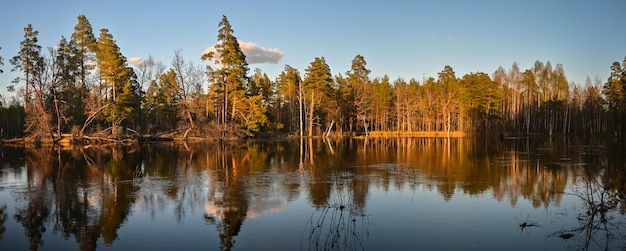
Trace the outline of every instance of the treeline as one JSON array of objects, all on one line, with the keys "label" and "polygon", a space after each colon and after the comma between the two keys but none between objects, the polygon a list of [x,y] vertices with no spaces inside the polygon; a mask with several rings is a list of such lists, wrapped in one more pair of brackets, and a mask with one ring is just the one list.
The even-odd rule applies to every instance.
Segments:
[{"label": "treeline", "polygon": [[9,60],[13,70],[23,73],[8,90],[18,92],[21,101],[0,107],[0,138],[27,136],[31,139],[57,141],[65,135],[72,135],[76,138],[95,138],[118,140],[151,136],[173,135],[178,137],[235,138],[277,134],[286,135],[311,136],[392,134],[397,135],[414,135],[425,132],[438,134],[503,132],[508,133],[574,133],[578,134],[611,133],[622,135],[626,132],[626,59],[622,64],[615,62],[611,67],[611,75],[605,83],[597,77],[593,83],[588,77],[584,86],[568,81],[562,65],[538,61],[529,69],[521,71],[515,62],[510,69],[498,68],[492,75],[482,72],[470,73],[458,78],[451,66],[446,65],[437,76],[420,80],[390,79],[386,76],[372,78],[364,56],[356,55],[349,70],[343,74],[332,75],[324,57],[316,57],[302,73],[288,64],[274,81],[257,68],[252,73],[226,16],[220,21],[215,50],[202,56],[208,66],[186,62],[178,50],[168,66],[151,58],[131,67],[108,29],[103,28],[96,39],[89,21],[81,14],[69,40],[62,36],[58,44],[43,53],[37,41],[38,32],[30,24],[26,27],[19,53]]}]

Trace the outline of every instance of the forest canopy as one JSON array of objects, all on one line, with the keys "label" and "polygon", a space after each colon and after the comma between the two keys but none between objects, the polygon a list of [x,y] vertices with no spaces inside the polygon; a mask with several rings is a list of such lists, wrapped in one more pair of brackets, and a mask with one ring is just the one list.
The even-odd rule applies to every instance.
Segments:
[{"label": "forest canopy", "polygon": [[[623,136],[626,131],[626,56],[621,64],[617,61],[610,65],[611,73],[607,80],[587,78],[583,86],[567,80],[563,64],[537,61],[530,69],[520,69],[515,61],[508,70],[501,66],[492,73],[474,72],[457,77],[452,66],[446,64],[435,77],[391,79],[387,76],[371,76],[363,55],[355,55],[350,68],[344,73],[333,73],[323,56],[313,58],[309,66],[300,70],[285,64],[284,70],[273,79],[259,69],[251,70],[227,17],[221,19],[214,49],[201,57],[207,65],[201,65],[185,60],[179,50],[175,51],[171,62],[163,63],[150,58],[132,66],[121,52],[111,31],[103,27],[96,36],[86,16],[80,15],[69,39],[62,35],[57,44],[42,49],[37,38],[39,32],[29,24],[25,29],[19,52],[8,60],[12,70],[21,73],[8,89],[19,98],[10,103],[3,102],[0,107],[0,139],[25,137],[33,141],[58,142],[69,135],[76,140],[101,139],[117,141],[164,137],[230,139],[267,136],[334,136],[357,135],[370,136],[395,135],[404,136],[435,135],[442,136],[496,133],[509,134],[586,134],[609,133]],[[0,56],[0,75],[5,61]]]}]

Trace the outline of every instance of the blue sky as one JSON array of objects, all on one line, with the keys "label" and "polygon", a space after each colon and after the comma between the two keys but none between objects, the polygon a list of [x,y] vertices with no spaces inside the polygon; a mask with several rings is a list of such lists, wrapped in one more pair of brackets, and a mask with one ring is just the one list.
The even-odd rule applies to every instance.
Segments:
[{"label": "blue sky", "polygon": [[44,47],[56,45],[62,35],[69,38],[80,14],[87,15],[97,37],[100,28],[108,28],[127,58],[146,58],[150,55],[169,66],[175,50],[182,50],[185,60],[205,64],[200,59],[202,52],[215,43],[219,22],[223,14],[227,16],[239,40],[284,54],[277,62],[251,64],[250,69],[259,68],[273,80],[283,69],[286,64],[296,68],[304,75],[304,70],[316,56],[324,56],[334,75],[348,71],[355,55],[360,54],[365,57],[373,79],[387,74],[391,79],[433,77],[447,65],[451,65],[460,78],[466,73],[481,71],[491,75],[500,65],[508,70],[515,60],[522,71],[531,67],[536,60],[563,64],[568,80],[583,83],[588,75],[592,80],[598,75],[604,82],[609,75],[611,62],[623,60],[626,55],[626,33],[623,29],[626,19],[626,1],[555,1],[351,1],[299,1],[197,1],[39,0],[22,0],[3,4],[0,10],[0,54],[4,59],[4,74],[0,74],[0,93],[4,93],[16,73],[11,73],[9,59],[17,54],[25,25],[30,23],[39,32],[39,44]]}]

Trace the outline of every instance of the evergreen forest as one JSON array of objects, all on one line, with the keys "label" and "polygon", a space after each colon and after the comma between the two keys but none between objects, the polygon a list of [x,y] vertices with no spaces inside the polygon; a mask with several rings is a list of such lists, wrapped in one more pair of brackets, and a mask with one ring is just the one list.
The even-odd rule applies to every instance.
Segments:
[{"label": "evergreen forest", "polygon": [[[183,58],[181,51],[175,51],[169,63],[158,62],[151,57],[136,65],[131,65],[121,52],[111,32],[103,27],[96,36],[86,16],[79,15],[71,37],[62,36],[57,44],[43,49],[38,42],[38,31],[31,25],[26,26],[18,54],[7,58],[7,66],[20,74],[7,89],[15,99],[2,98],[0,108],[0,140],[25,139],[31,142],[58,142],[69,139],[79,142],[116,142],[170,138],[237,139],[254,137],[423,136],[506,135],[538,135],[571,134],[587,136],[595,134],[611,134],[622,138],[626,132],[626,59],[607,65],[611,70],[608,79],[586,79],[584,85],[567,80],[563,64],[537,61],[530,69],[520,69],[515,61],[508,70],[501,66],[492,73],[478,72],[457,76],[452,66],[446,64],[436,76],[419,79],[391,79],[387,76],[371,76],[365,57],[356,54],[347,72],[333,73],[323,57],[314,57],[307,69],[297,69],[285,64],[284,70],[273,79],[259,69],[251,70],[227,17],[222,16],[214,51],[201,56],[205,65],[196,64]],[[0,56],[0,75],[5,61]]]}]

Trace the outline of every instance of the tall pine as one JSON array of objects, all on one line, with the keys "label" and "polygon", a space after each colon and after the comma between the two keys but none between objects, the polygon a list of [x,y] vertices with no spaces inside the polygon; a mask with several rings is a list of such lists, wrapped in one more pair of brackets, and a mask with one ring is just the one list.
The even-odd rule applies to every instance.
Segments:
[{"label": "tall pine", "polygon": [[609,117],[611,128],[608,129],[613,131],[613,132],[623,136],[626,129],[626,56],[621,66],[617,60],[611,66],[611,72],[609,77],[603,88],[603,94],[605,95],[608,108]]},{"label": "tall pine", "polygon": [[365,132],[365,136],[369,136],[369,124],[368,120],[369,114],[373,108],[373,86],[370,82],[369,77],[370,70],[366,68],[367,64],[363,56],[357,55],[352,61],[351,71],[346,72],[349,84],[351,87],[354,107],[356,112],[356,120],[362,123],[363,128]]},{"label": "tall pine", "polygon": [[96,57],[98,61],[98,66],[101,78],[107,91],[106,105],[104,112],[107,121],[112,123],[112,132],[113,136],[118,136],[123,132],[119,130],[129,125],[123,124],[124,120],[136,118],[140,103],[136,78],[132,68],[128,67],[126,59],[121,53],[113,37],[105,27],[100,32],[97,43]]},{"label": "tall pine", "polygon": [[28,24],[24,29],[24,40],[20,44],[20,49],[17,55],[11,58],[10,62],[14,67],[11,71],[20,71],[23,73],[23,77],[16,78],[12,83],[17,84],[24,82],[25,91],[24,92],[24,97],[26,105],[30,102],[31,94],[30,90],[36,79],[40,74],[43,71],[44,65],[43,57],[41,55],[41,47],[38,43],[38,31],[33,29],[32,25]]},{"label": "tall pine", "polygon": [[[304,103],[308,102],[305,108],[307,116],[308,132],[309,137],[313,137],[313,126],[315,123],[316,118],[315,114],[320,115],[325,107],[323,102],[328,101],[333,89],[332,88],[332,77],[330,69],[324,58],[325,57],[316,57],[314,61],[307,67],[303,85],[305,90],[303,99]],[[321,118],[324,116],[317,116],[317,118]]]},{"label": "tall pine", "polygon": [[301,91],[301,84],[302,80],[298,70],[288,65],[286,65],[284,69],[280,74],[276,81],[278,111],[276,118],[284,123],[288,132],[294,132],[299,129],[301,132],[303,129],[300,123],[299,115],[302,110]]},{"label": "tall pine", "polygon": [[74,79],[72,96],[67,97],[72,99],[69,101],[72,108],[70,115],[73,117],[72,125],[81,125],[85,122],[87,111],[86,105],[89,91],[87,80],[90,73],[95,67],[96,58],[95,54],[97,47],[96,39],[93,33],[92,27],[89,21],[85,15],[79,15],[68,45],[71,51],[70,62],[72,66],[73,75]]},{"label": "tall pine", "polygon": [[[10,62],[14,67],[11,71],[21,71],[24,76],[16,78],[12,83],[17,84],[24,83],[23,95],[24,99],[26,117],[25,122],[25,132],[28,133],[33,131],[37,127],[39,118],[37,116],[34,110],[33,101],[33,88],[40,79],[43,74],[45,66],[44,63],[44,59],[41,55],[41,47],[38,43],[38,31],[33,29],[32,25],[28,24],[24,29],[24,40],[20,44],[20,49],[17,55],[11,58]],[[13,89],[13,87],[8,88]]]},{"label": "tall pine", "polygon": [[209,81],[211,84],[209,96],[213,97],[213,102],[217,107],[216,111],[218,124],[222,125],[232,133],[234,129],[250,137],[259,131],[261,127],[267,123],[267,105],[263,103],[263,98],[262,94],[258,95],[250,91],[249,79],[247,75],[249,69],[246,57],[240,47],[238,40],[233,34],[233,30],[226,16],[223,16],[218,26],[220,27],[217,37],[217,43],[214,47],[215,51],[210,52],[203,55],[201,59],[210,61],[215,65],[207,67],[209,72]]},{"label": "tall pine", "polygon": [[212,91],[217,92],[222,95],[217,101],[220,107],[219,116],[219,124],[228,124],[233,120],[237,112],[237,102],[242,100],[246,92],[244,86],[247,80],[248,64],[245,56],[239,45],[237,39],[233,34],[233,30],[226,16],[223,16],[218,26],[220,27],[217,37],[217,43],[215,46],[215,51],[207,53],[202,56],[202,60],[211,60],[215,65],[215,67],[210,67],[210,77],[209,81],[212,82]]}]

